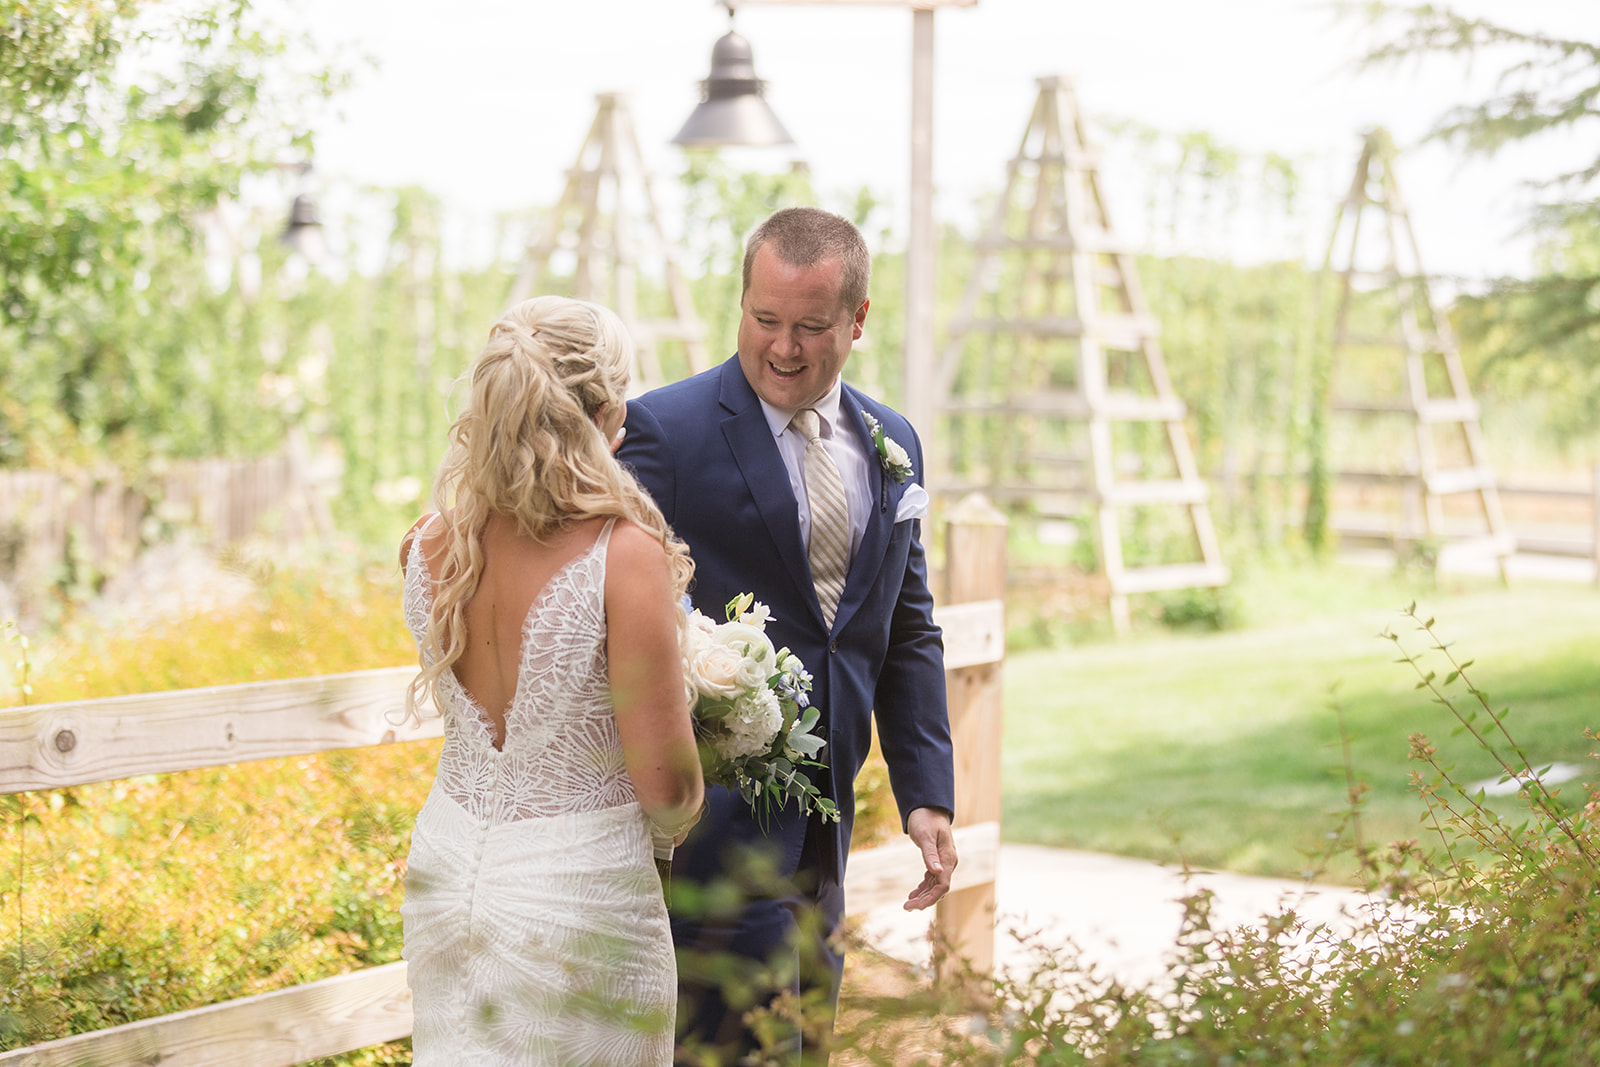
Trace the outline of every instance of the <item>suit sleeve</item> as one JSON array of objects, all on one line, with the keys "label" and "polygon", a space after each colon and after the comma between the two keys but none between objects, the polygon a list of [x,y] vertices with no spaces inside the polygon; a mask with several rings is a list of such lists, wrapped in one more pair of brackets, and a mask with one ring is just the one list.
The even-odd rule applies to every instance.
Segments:
[{"label": "suit sleeve", "polygon": [[637,400],[628,403],[623,442],[616,457],[633,475],[655,502],[669,525],[674,522],[676,495],[676,472],[671,449],[664,429],[651,411]]},{"label": "suit sleeve", "polygon": [[[911,520],[915,524],[901,589],[891,617],[888,649],[875,691],[875,708],[880,742],[903,826],[911,811],[921,807],[939,808],[954,816],[953,752],[947,707],[942,636],[932,617],[933,599],[927,581],[926,555],[921,541],[921,520]],[[912,432],[915,470],[924,469],[920,443]]]}]

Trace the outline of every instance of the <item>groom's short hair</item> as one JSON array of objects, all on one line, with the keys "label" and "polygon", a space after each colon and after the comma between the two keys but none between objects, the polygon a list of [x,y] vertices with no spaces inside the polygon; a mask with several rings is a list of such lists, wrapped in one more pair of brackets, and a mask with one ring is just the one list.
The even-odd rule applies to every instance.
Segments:
[{"label": "groom's short hair", "polygon": [[827,259],[838,258],[842,266],[840,297],[849,312],[854,313],[867,299],[871,269],[870,255],[863,237],[855,225],[847,219],[815,207],[793,207],[779,210],[758,225],[747,238],[743,262],[741,299],[750,286],[753,260],[758,249],[769,242],[782,262],[797,267],[811,267]]}]

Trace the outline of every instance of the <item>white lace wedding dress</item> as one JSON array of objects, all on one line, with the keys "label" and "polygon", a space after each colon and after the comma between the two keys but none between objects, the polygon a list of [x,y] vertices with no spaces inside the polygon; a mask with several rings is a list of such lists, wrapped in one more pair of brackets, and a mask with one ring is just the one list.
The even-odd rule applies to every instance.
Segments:
[{"label": "white lace wedding dress", "polygon": [[[445,739],[436,779],[413,832],[402,915],[408,978],[414,1001],[414,1062],[417,1067],[519,1065],[665,1065],[671,1061],[676,972],[668,922],[646,823],[626,772],[608,691],[604,589],[609,521],[593,546],[556,572],[536,599],[524,625],[519,676],[498,751],[488,717],[449,671],[442,678]],[[417,537],[406,566],[405,615],[414,637],[422,639],[432,592]]]}]

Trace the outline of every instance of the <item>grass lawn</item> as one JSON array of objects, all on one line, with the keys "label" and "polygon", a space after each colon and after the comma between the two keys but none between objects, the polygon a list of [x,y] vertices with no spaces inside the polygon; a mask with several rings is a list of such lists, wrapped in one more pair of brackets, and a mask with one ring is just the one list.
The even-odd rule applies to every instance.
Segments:
[{"label": "grass lawn", "polygon": [[[1491,778],[1498,768],[1467,736],[1451,736],[1456,723],[1447,710],[1412,688],[1417,678],[1378,634],[1387,625],[1416,653],[1429,644],[1397,610],[1413,599],[1460,658],[1477,661],[1467,673],[1497,708],[1512,708],[1507,726],[1535,762],[1564,761],[1585,767],[1585,780],[1600,782],[1600,768],[1584,730],[1600,728],[1600,593],[1588,586],[1526,583],[1509,590],[1487,580],[1448,578],[1412,588],[1387,572],[1333,566],[1255,570],[1239,576],[1233,589],[1244,625],[1226,633],[1136,635],[1133,639],[1019,653],[1007,659],[1003,833],[1007,840],[1093,850],[1251,873],[1296,876],[1322,851],[1346,803],[1333,691],[1346,711],[1355,774],[1371,788],[1362,815],[1363,838],[1374,845],[1412,836],[1432,844],[1419,820],[1425,808],[1408,781],[1413,771],[1429,769],[1408,759],[1408,735],[1425,733],[1462,783]],[[1581,805],[1585,790],[1576,780],[1565,784],[1561,799]],[[1324,878],[1349,878],[1354,865],[1340,856]],[[1513,814],[1521,803],[1513,796],[1493,804]],[[1450,690],[1467,701],[1459,681]]]}]

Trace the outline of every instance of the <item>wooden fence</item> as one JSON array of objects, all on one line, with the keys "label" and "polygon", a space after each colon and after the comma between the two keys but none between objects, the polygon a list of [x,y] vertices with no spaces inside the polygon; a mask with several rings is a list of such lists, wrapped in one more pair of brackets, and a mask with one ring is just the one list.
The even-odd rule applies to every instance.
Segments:
[{"label": "wooden fence", "polygon": [[1542,485],[1515,482],[1498,485],[1498,491],[1505,504],[1519,553],[1586,559],[1594,562],[1594,583],[1600,586],[1600,463],[1593,468],[1590,487]]},{"label": "wooden fence", "polygon": [[[1595,584],[1600,584],[1600,466],[1593,467],[1589,485],[1519,482],[1496,482],[1516,553],[1595,561]],[[1346,516],[1333,527],[1344,542],[1392,548],[1406,540],[1396,534],[1393,515],[1364,514]],[[1403,475],[1367,476],[1370,483],[1399,483],[1406,479]]]},{"label": "wooden fence", "polygon": [[311,476],[303,445],[296,438],[285,453],[253,460],[210,459],[173,462],[137,481],[115,473],[0,470],[0,581],[11,584],[23,610],[39,592],[38,586],[70,566],[98,575],[113,573],[134,559],[154,538],[178,528],[214,547],[269,533],[281,547],[293,546],[312,533],[328,529],[327,507]]},{"label": "wooden fence", "polygon": [[[407,667],[34,706],[0,711],[0,793],[17,793],[280,757],[433,738],[441,734],[440,720],[427,717],[420,726],[396,727],[391,720],[416,669]],[[1004,656],[1003,588],[1006,564],[1004,519],[980,498],[962,502],[947,527],[946,595],[935,616],[945,633],[947,680],[957,755],[956,841],[960,857],[952,893],[939,907],[936,924],[961,954],[984,968],[993,961],[994,884],[999,842],[1000,671]],[[159,1063],[177,1067],[286,1067],[408,1036],[413,1023],[403,961],[278,990],[0,1053],[0,1067],[94,1067]],[[903,841],[852,853],[847,869],[847,903],[852,916],[902,899],[923,875],[919,850]]]}]

